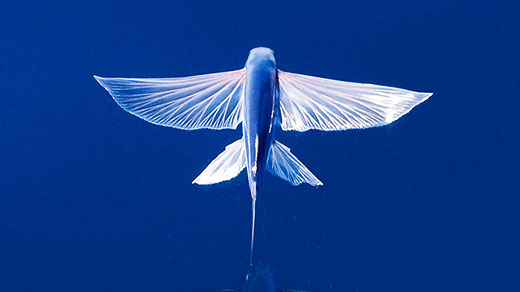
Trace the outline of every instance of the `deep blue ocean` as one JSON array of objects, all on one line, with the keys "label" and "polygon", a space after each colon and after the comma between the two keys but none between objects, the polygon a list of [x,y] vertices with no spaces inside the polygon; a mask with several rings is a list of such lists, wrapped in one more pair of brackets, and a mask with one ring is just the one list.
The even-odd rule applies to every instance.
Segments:
[{"label": "deep blue ocean", "polygon": [[250,49],[264,45],[274,50],[280,70],[341,80],[385,85],[435,93],[430,99],[387,127],[339,132],[277,132],[277,136],[325,185],[318,188],[302,185],[297,187],[267,174],[258,198],[255,260],[272,264],[279,287],[317,292],[343,291],[520,291],[520,133],[518,123],[520,100],[520,5],[515,1],[396,2],[392,1],[234,2],[216,1],[211,3],[188,1],[153,2],[9,3],[0,9],[0,291],[175,291],[206,292],[243,286],[248,268],[251,214],[249,190],[245,173],[228,182],[202,187],[190,183],[225,146],[241,137],[241,129],[216,131],[207,130],[185,131],[152,125],[123,111],[94,79],[93,74],[110,77],[175,77],[242,69]]}]

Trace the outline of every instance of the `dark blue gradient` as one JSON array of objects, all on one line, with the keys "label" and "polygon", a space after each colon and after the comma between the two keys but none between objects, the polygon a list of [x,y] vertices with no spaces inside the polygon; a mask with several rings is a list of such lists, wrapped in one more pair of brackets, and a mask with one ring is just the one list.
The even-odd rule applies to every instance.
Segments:
[{"label": "dark blue gradient", "polygon": [[266,174],[258,199],[255,258],[271,264],[280,287],[318,292],[341,291],[518,291],[520,284],[520,175],[518,110],[520,105],[519,6],[516,1],[405,2],[400,1],[224,2],[169,1],[53,3],[9,0],[0,10],[0,128],[0,291],[212,291],[243,286],[248,269],[251,203],[245,172],[232,181],[204,188],[190,183],[225,146],[240,138],[242,131],[185,131],[155,126],[124,112],[91,76],[174,77],[239,69],[243,67],[250,49],[261,45],[274,49],[280,70],[343,80],[378,84],[434,93],[433,97],[388,127],[340,132],[278,132],[278,138],[324,183],[324,187],[295,186]]}]

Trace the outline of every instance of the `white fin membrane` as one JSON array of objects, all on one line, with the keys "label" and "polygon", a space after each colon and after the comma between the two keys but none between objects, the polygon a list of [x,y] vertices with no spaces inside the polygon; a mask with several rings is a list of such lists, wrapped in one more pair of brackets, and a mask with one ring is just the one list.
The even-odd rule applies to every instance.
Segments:
[{"label": "white fin membrane", "polygon": [[192,183],[200,185],[208,185],[230,180],[237,176],[246,166],[244,139],[240,139],[225,147],[224,151],[215,158],[203,171]]},{"label": "white fin membrane", "polygon": [[298,185],[302,183],[307,183],[313,186],[323,185],[323,183],[301,162],[291,153],[289,148],[277,141],[273,141],[269,153],[267,164],[267,170],[273,174],[287,181],[293,185]]},{"label": "white fin membrane", "polygon": [[384,86],[340,81],[292,73],[277,70],[280,90],[280,108],[282,119],[281,130],[305,131],[312,129],[331,131],[366,128],[385,125],[391,123],[410,111],[414,107],[429,98],[433,93],[424,93]]},{"label": "white fin membrane", "polygon": [[110,93],[119,106],[130,113],[149,122],[154,124],[187,130],[204,129],[235,129],[241,121],[241,107],[245,74],[245,69],[240,70],[186,77],[172,78],[106,78],[94,76],[97,81]]}]

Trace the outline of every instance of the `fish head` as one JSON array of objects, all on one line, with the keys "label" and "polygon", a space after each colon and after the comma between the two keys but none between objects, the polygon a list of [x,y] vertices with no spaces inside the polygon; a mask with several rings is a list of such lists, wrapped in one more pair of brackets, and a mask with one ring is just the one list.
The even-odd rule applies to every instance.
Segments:
[{"label": "fish head", "polygon": [[275,282],[274,273],[270,265],[266,263],[260,263],[253,267],[246,276],[246,286],[245,292],[272,292],[276,291],[276,286]]},{"label": "fish head", "polygon": [[273,50],[270,49],[265,47],[258,47],[250,50],[246,65],[247,66],[254,64],[256,65],[261,64],[265,66],[274,70],[276,69],[276,63],[274,54]]}]

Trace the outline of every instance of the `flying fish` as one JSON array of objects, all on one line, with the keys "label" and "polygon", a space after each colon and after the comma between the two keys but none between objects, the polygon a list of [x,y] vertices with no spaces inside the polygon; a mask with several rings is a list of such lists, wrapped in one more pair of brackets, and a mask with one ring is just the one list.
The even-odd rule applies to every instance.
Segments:
[{"label": "flying fish", "polygon": [[243,137],[228,145],[192,182],[201,185],[213,184],[234,179],[244,168],[246,169],[252,204],[251,265],[254,237],[256,198],[265,170],[294,185],[306,183],[312,186],[322,185],[321,181],[291,152],[290,148],[274,138],[277,130],[302,132],[307,130],[338,131],[383,126],[393,122],[430,97],[433,93],[419,92],[385,86],[340,81],[286,72],[278,69],[273,51],[269,48],[259,47],[251,50],[244,68],[233,71],[178,78],[114,78],[94,77],[111,95],[120,107],[132,114],[153,124],[186,130],[209,129],[235,129],[241,124]]}]

